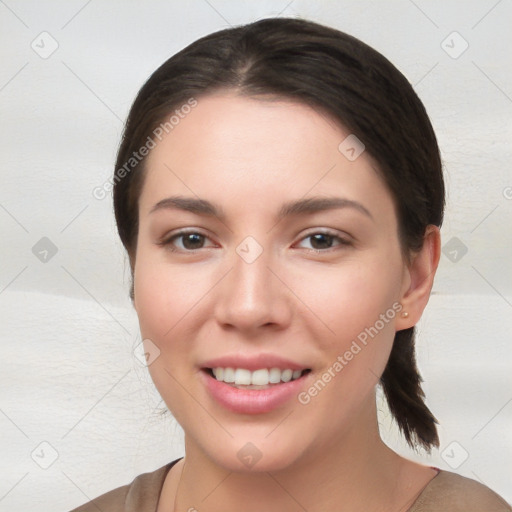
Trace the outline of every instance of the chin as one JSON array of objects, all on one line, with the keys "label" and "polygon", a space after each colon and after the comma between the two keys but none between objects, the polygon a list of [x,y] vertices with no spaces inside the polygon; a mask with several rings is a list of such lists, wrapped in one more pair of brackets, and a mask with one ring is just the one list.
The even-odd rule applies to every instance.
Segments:
[{"label": "chin", "polygon": [[246,474],[253,473],[280,472],[296,465],[302,456],[305,445],[303,436],[295,436],[288,432],[280,436],[276,435],[274,439],[269,439],[267,429],[264,434],[259,436],[237,436],[222,443],[214,446],[206,440],[202,447],[203,451],[210,460],[227,471]]}]

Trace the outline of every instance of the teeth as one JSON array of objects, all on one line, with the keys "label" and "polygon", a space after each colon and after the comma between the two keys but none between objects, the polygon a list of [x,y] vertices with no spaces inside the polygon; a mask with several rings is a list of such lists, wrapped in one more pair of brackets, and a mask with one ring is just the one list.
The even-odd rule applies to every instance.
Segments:
[{"label": "teeth", "polygon": [[232,368],[225,368],[224,371],[223,379],[219,379],[217,380],[222,380],[227,383],[234,383],[235,381],[235,370]]},{"label": "teeth", "polygon": [[269,383],[276,384],[280,382],[281,380],[281,370],[277,368],[272,368],[269,373]]},{"label": "teeth", "polygon": [[249,370],[243,369],[236,369],[235,372],[235,379],[234,383],[237,385],[251,385],[251,373]]},{"label": "teeth", "polygon": [[299,378],[302,374],[302,370],[294,370],[288,369],[282,370],[278,368],[265,369],[259,369],[253,372],[249,370],[241,368],[226,368],[218,367],[211,370],[218,381],[244,386],[266,386],[269,384],[277,384],[281,382],[285,383]]},{"label": "teeth", "polygon": [[281,375],[281,380],[284,382],[289,382],[292,378],[293,370],[289,369],[287,369],[283,371]]},{"label": "teeth", "polygon": [[252,373],[251,380],[251,384],[254,385],[267,385],[269,382],[269,370],[265,369],[261,369],[253,372]]}]

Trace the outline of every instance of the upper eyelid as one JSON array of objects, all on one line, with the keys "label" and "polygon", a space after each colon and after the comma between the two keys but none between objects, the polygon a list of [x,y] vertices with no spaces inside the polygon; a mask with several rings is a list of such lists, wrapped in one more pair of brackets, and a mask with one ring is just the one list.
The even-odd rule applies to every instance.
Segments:
[{"label": "upper eyelid", "polygon": [[[314,234],[320,233],[321,234],[329,234],[329,235],[342,237],[344,233],[339,230],[333,229],[334,228],[320,227],[315,227],[311,228],[306,228],[306,230],[301,230],[307,232],[301,236],[305,237],[310,236]],[[348,234],[345,235],[348,236]]]},{"label": "upper eyelid", "polygon": [[[341,233],[338,231],[331,228],[309,228],[307,233],[303,234],[300,239],[301,240],[315,234],[326,234],[337,237],[342,238],[345,236],[350,237],[347,233]],[[203,228],[196,228],[192,227],[190,228],[179,228],[175,233],[171,234],[169,233],[160,238],[165,239],[170,239],[181,235],[192,234],[199,234],[208,238],[212,238],[210,234],[204,232]],[[294,239],[298,237],[300,233],[294,237]]]},{"label": "upper eyelid", "polygon": [[166,239],[171,239],[182,235],[193,234],[197,234],[211,239],[211,235],[207,233],[201,228],[195,228],[181,228],[168,232],[161,238]]},{"label": "upper eyelid", "polygon": [[[352,238],[347,234],[342,234],[336,230],[329,228],[309,228],[309,230],[300,237],[292,246],[295,246],[310,237],[317,234],[324,234],[340,240],[342,245],[347,245],[352,243]],[[205,233],[202,229],[192,227],[190,228],[180,228],[177,232],[163,236],[158,242],[158,245],[169,245],[175,240],[188,234],[198,234],[214,244],[217,244],[210,235]],[[194,250],[190,249],[185,252],[192,252],[210,248],[211,247],[204,247]],[[311,249],[319,252],[326,252],[333,248],[329,248],[324,250],[316,249]]]},{"label": "upper eyelid", "polygon": [[343,240],[350,241],[354,238],[349,234],[345,232],[329,228],[311,228],[311,230],[308,230],[306,233],[302,234],[298,241],[300,241],[313,235],[318,234],[325,234]]},{"label": "upper eyelid", "polygon": [[[313,231],[307,234],[302,236],[298,241],[294,243],[294,246],[302,242],[307,239],[316,234],[322,234],[327,235],[339,240],[341,245],[352,245],[353,243],[352,238],[347,235],[345,236],[333,232],[327,231],[320,231],[316,230],[318,231]],[[317,252],[326,252],[331,249],[335,249],[335,247],[332,247],[324,250],[318,249],[309,249]]]},{"label": "upper eyelid", "polygon": [[186,227],[175,232],[168,233],[158,239],[157,245],[169,245],[175,240],[181,237],[185,236],[189,234],[198,234],[209,240],[214,244],[216,243],[209,234],[205,234],[202,230],[196,228],[192,228],[188,229]]}]

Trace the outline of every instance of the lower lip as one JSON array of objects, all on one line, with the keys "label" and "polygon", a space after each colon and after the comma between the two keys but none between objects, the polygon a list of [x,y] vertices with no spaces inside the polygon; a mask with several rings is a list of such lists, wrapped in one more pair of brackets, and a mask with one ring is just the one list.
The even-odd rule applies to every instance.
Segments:
[{"label": "lower lip", "polygon": [[297,396],[304,385],[305,378],[310,374],[303,375],[298,379],[272,386],[266,389],[257,390],[251,389],[239,389],[223,382],[217,380],[206,372],[202,370],[200,373],[206,387],[211,395],[220,405],[233,412],[241,414],[261,414],[270,412],[281,406],[291,399]]}]

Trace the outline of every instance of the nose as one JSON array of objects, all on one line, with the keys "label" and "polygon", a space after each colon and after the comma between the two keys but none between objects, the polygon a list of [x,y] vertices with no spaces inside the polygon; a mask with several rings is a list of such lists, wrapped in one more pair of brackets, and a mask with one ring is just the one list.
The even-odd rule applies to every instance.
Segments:
[{"label": "nose", "polygon": [[231,270],[216,288],[215,307],[215,317],[217,321],[224,329],[241,331],[248,336],[253,336],[263,331],[285,329],[290,323],[292,315],[292,308],[291,297],[282,281],[277,278],[275,270],[269,267],[270,262],[264,251],[255,261],[249,262],[235,252],[233,256],[232,266]]}]

